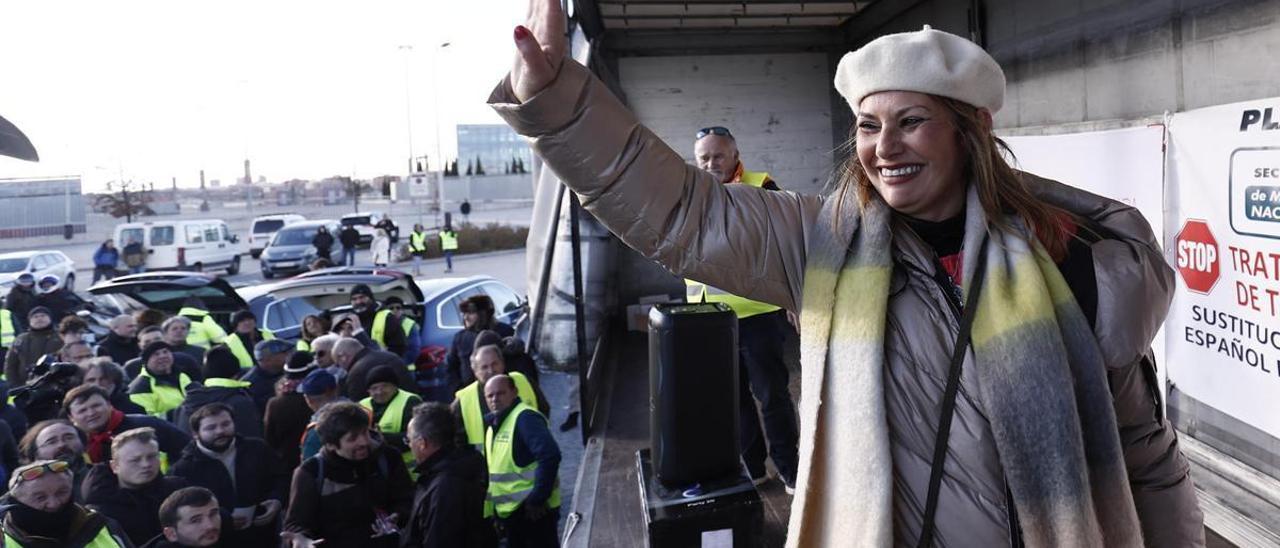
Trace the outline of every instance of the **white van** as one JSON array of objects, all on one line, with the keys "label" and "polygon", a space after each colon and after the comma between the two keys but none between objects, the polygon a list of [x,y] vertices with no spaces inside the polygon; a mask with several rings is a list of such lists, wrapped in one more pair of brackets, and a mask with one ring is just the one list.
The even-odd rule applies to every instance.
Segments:
[{"label": "white van", "polygon": [[144,268],[149,271],[172,270],[224,270],[230,275],[238,274],[240,267],[240,247],[238,238],[230,233],[224,221],[215,219],[200,220],[182,220],[123,223],[116,227],[114,237],[117,246],[123,256],[125,248],[132,239],[142,243],[147,252]]},{"label": "white van", "polygon": [[297,214],[273,214],[256,217],[251,224],[248,241],[250,253],[253,258],[258,258],[265,247],[270,243],[276,232],[286,225],[307,220],[304,216]]}]

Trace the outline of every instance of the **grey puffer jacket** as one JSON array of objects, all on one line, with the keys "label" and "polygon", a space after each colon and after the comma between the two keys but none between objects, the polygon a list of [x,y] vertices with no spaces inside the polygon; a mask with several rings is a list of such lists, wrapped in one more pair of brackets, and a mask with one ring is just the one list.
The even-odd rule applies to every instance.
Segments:
[{"label": "grey puffer jacket", "polygon": [[[631,247],[681,276],[703,280],[733,293],[796,311],[800,308],[807,248],[826,198],[715,183],[709,175],[688,165],[609,94],[605,86],[578,64],[567,60],[554,83],[522,105],[504,80],[488,100],[518,133],[533,138],[534,148],[556,174],[581,197],[582,205]],[[1174,429],[1161,413],[1151,364],[1143,358],[1167,311],[1174,281],[1148,226],[1131,207],[1028,175],[1033,190],[1043,199],[1098,224],[1105,236],[1089,244],[1096,284],[1095,330],[1107,367],[1132,493],[1146,542],[1152,546],[1203,546],[1203,518]],[[933,280],[934,253],[909,231],[894,227],[894,271],[885,348],[885,399],[892,442],[895,543],[910,544],[918,537],[943,386],[958,323],[939,284]],[[971,352],[962,375],[936,524],[940,546],[998,546],[1012,543],[1003,471],[977,391]]]}]

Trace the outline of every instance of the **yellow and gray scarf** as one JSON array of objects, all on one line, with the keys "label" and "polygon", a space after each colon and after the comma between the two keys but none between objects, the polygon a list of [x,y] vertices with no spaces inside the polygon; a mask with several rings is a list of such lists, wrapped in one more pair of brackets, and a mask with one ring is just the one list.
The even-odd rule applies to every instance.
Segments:
[{"label": "yellow and gray scarf", "polygon": [[[980,249],[983,237],[991,238],[980,261],[986,272],[972,327],[972,365],[1020,521],[1022,536],[1028,546],[1138,546],[1143,543],[1125,467],[1101,351],[1092,331],[1058,269],[1038,243],[1029,245],[1024,223],[1010,218],[1018,236],[990,228],[973,189],[968,193],[964,249]],[[802,428],[797,494],[792,506],[788,546],[889,546],[913,540],[893,538],[893,473],[883,379],[885,334],[892,263],[891,211],[879,198],[861,211],[852,198],[827,201],[808,248],[802,311],[802,396],[799,408]],[[980,260],[967,260],[963,266],[963,281],[971,280]]]}]

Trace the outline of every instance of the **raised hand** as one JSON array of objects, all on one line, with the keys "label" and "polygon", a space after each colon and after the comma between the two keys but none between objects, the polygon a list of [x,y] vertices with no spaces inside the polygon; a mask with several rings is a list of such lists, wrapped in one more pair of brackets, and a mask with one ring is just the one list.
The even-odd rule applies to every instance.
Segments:
[{"label": "raised hand", "polygon": [[525,24],[514,29],[514,38],[518,50],[510,75],[510,82],[517,99],[524,102],[549,85],[555,77],[567,53],[566,18],[561,5],[561,0],[529,0],[529,9]]}]

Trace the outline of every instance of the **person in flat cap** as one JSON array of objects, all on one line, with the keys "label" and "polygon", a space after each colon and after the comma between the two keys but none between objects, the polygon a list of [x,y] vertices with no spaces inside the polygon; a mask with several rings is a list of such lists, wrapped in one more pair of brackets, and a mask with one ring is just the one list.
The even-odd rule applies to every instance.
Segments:
[{"label": "person in flat cap", "polygon": [[932,28],[882,36],[842,57],[833,84],[854,114],[847,150],[827,193],[814,195],[718,184],[711,175],[685,163],[585,68],[568,57],[564,13],[555,0],[531,0],[527,26],[516,27],[516,61],[488,101],[517,133],[531,137],[536,152],[603,224],[630,246],[678,275],[800,314],[801,382],[799,462],[787,546],[983,545],[1204,545],[1203,515],[1172,424],[1162,419],[1148,350],[1171,302],[1174,276],[1148,223],[1134,208],[1013,168],[992,129],[1005,97],[1005,72],[985,50],[963,37]]},{"label": "person in flat cap", "polygon": [[157,340],[144,347],[140,356],[143,366],[139,374],[129,385],[130,400],[142,407],[148,415],[171,420],[170,412],[181,406],[191,388],[198,385],[185,373],[175,370],[172,346],[162,340]]},{"label": "person in flat cap", "polygon": [[278,381],[276,387],[276,395],[268,401],[264,418],[264,440],[279,455],[290,468],[295,468],[300,461],[300,442],[313,412],[307,404],[303,394],[298,391],[298,387],[307,376],[318,368],[310,352],[296,351],[290,355],[284,370],[283,378]]},{"label": "person in flat cap", "polygon": [[286,341],[278,339],[269,339],[258,342],[254,348],[255,363],[249,371],[243,373],[241,380],[249,383],[248,390],[258,407],[260,413],[265,413],[266,404],[275,394],[275,385],[283,377],[285,365],[295,346]]},{"label": "person in flat cap", "polygon": [[302,461],[317,454],[323,445],[319,435],[315,430],[315,415],[325,406],[336,401],[350,401],[341,394],[336,376],[320,368],[310,372],[297,387],[297,392],[301,394],[312,414],[305,428],[305,432],[301,439],[301,447],[300,456]]}]

